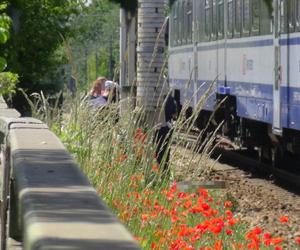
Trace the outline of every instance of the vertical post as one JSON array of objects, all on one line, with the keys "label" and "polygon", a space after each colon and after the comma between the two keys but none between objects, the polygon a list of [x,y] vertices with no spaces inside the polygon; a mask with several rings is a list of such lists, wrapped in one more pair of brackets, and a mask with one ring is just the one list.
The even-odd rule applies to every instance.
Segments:
[{"label": "vertical post", "polygon": [[146,121],[147,125],[151,126],[155,124],[160,109],[161,103],[158,103],[160,98],[163,83],[162,72],[164,60],[164,32],[162,32],[162,27],[163,29],[165,19],[164,14],[164,0],[139,0],[138,17],[138,33],[137,56],[137,105],[145,110]]},{"label": "vertical post", "polygon": [[85,66],[85,70],[84,68],[85,72],[85,84],[87,84],[89,80],[88,73],[88,50],[85,46],[84,48],[84,52],[85,56],[84,54]]},{"label": "vertical post", "polygon": [[135,16],[131,16],[130,18],[128,36],[128,85],[132,86],[135,84],[136,76],[136,18]]},{"label": "vertical post", "polygon": [[123,9],[121,9],[120,14],[120,92],[120,96],[121,100],[120,105],[120,111],[121,115],[124,114],[130,110],[135,106],[135,97],[134,99],[136,72],[136,18],[131,12],[127,12]]},{"label": "vertical post", "polygon": [[111,34],[109,41],[109,79],[113,79],[113,74],[114,70],[113,69],[114,65],[113,60],[113,38]]},{"label": "vertical post", "polygon": [[98,48],[96,48],[95,57],[95,75],[96,73],[95,80],[98,76],[98,71],[99,63],[98,52]]},{"label": "vertical post", "polygon": [[[120,64],[119,82],[120,88],[120,98],[123,99],[124,97],[123,90],[124,92],[124,87],[126,83],[126,67],[125,63],[126,43],[126,15],[125,10],[121,8],[120,11],[120,58],[119,56]],[[121,104],[121,108],[122,110],[122,106]]]}]

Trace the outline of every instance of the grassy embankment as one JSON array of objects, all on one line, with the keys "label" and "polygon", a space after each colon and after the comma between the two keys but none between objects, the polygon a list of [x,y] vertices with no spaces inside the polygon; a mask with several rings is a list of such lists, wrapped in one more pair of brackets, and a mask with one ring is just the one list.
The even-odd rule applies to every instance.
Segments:
[{"label": "grassy embankment", "polygon": [[[173,159],[178,150],[183,150],[184,142],[175,134],[183,128],[190,130],[198,112],[196,112],[187,122],[183,115],[188,105],[184,107],[175,125],[169,148],[172,144],[171,165],[171,172],[165,176],[162,172],[155,159],[155,144],[153,138],[154,128],[141,128],[142,112],[138,109],[119,118],[117,105],[110,105],[101,110],[92,109],[83,102],[73,101],[65,105],[62,119],[54,121],[50,112],[47,107],[45,98],[40,107],[42,108],[43,119],[47,121],[76,159],[101,197],[127,227],[138,241],[143,249],[269,249],[280,249],[283,239],[269,235],[260,228],[249,229],[235,215],[232,201],[221,198],[218,194],[200,188],[189,192],[180,191],[176,182],[176,178],[173,174]],[[186,171],[190,171],[193,160],[198,157],[198,168],[194,176],[206,174],[212,167],[205,161],[211,152],[214,134],[204,141],[202,148],[197,145],[189,145],[189,150],[194,151],[186,165]],[[196,109],[199,111],[205,97],[199,103]],[[201,148],[201,154],[196,153]]]}]

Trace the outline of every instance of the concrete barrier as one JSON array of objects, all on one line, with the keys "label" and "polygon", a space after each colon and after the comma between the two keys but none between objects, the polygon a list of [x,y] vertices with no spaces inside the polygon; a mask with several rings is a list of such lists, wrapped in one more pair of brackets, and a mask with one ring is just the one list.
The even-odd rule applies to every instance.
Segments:
[{"label": "concrete barrier", "polygon": [[8,109],[0,109],[0,129],[6,149],[9,149],[9,160],[12,191],[10,203],[10,232],[15,237],[19,237],[24,249],[39,249],[46,250],[55,249],[84,250],[95,249],[99,250],[120,249],[140,249],[126,229],[110,211],[91,186],[89,182],[71,156],[57,137],[41,121],[31,118],[17,118],[15,112],[8,113]]}]

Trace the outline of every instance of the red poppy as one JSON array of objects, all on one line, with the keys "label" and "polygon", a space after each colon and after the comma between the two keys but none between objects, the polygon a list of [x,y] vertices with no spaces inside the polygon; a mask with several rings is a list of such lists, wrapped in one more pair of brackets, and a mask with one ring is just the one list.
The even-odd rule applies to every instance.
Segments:
[{"label": "red poppy", "polygon": [[283,242],[284,240],[280,237],[276,237],[278,238],[272,238],[271,241],[272,244],[277,245]]},{"label": "red poppy", "polygon": [[229,229],[227,229],[226,232],[227,235],[232,235],[233,234],[233,230]]},{"label": "red poppy", "polygon": [[224,203],[224,207],[229,208],[233,206],[233,203],[230,201],[225,201]]},{"label": "red poppy", "polygon": [[279,220],[281,223],[285,223],[289,221],[289,218],[286,216],[281,216],[279,219]]},{"label": "red poppy", "polygon": [[142,214],[141,217],[142,221],[147,221],[149,217],[147,214]]},{"label": "red poppy", "polygon": [[216,242],[214,246],[214,249],[217,250],[223,250],[223,244],[221,240],[220,240],[216,241]]}]

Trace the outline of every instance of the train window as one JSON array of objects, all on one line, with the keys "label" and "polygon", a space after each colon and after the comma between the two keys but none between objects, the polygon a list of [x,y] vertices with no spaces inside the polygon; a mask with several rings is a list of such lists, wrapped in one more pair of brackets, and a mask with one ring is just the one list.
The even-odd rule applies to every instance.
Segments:
[{"label": "train window", "polygon": [[266,1],[261,1],[260,10],[260,34],[263,35],[270,34],[272,30],[272,23],[271,12],[269,9],[269,8],[265,2]]},{"label": "train window", "polygon": [[183,15],[184,13],[183,8],[184,6],[183,1],[179,1],[178,4],[178,34],[177,39],[178,37],[177,41],[178,45],[181,45],[184,37],[184,26],[183,28],[184,22],[184,15]]},{"label": "train window", "polygon": [[217,17],[218,23],[218,39],[220,40],[224,38],[224,2],[225,1],[221,0],[218,3],[218,19]]},{"label": "train window", "polygon": [[188,33],[187,26],[187,0],[182,0],[182,13],[183,21],[182,38],[182,45],[185,45],[187,42],[187,31]]},{"label": "train window", "polygon": [[218,0],[212,0],[212,27],[211,40],[216,40],[217,36],[217,5],[216,1]]},{"label": "train window", "polygon": [[210,40],[212,28],[212,17],[211,13],[212,11],[211,0],[205,0],[205,31],[206,39],[209,40]]},{"label": "train window", "polygon": [[296,25],[298,32],[300,29],[300,0],[296,0],[296,9],[295,7],[296,13]]},{"label": "train window", "polygon": [[280,11],[280,33],[287,33],[287,2],[285,0],[281,0],[280,3],[280,7],[279,5]]},{"label": "train window", "polygon": [[180,7],[178,2],[176,2],[175,15],[175,38],[174,36],[175,41],[175,45],[178,46],[179,44],[179,27],[180,29],[179,24],[179,7]]},{"label": "train window", "polygon": [[176,12],[176,4],[178,3],[174,3],[171,10],[171,14],[170,18],[171,16],[170,25],[171,23],[170,28],[170,36],[171,34],[170,38],[171,44],[170,42],[171,47],[174,47],[176,43],[176,27],[177,29],[176,24],[177,19]]},{"label": "train window", "polygon": [[188,0],[187,3],[186,16],[187,14],[187,42],[188,44],[192,43],[192,24],[193,26],[192,21],[192,4],[191,0]]},{"label": "train window", "polygon": [[255,35],[259,34],[260,24],[260,4],[261,0],[252,0],[252,28],[251,32],[254,36]]},{"label": "train window", "polygon": [[248,36],[250,31],[250,0],[244,0],[243,3],[243,23],[242,21],[243,27],[243,36]]},{"label": "train window", "polygon": [[241,27],[241,23],[242,5],[241,0],[235,0],[235,5],[234,9],[235,11],[234,30],[234,37],[240,37]]},{"label": "train window", "polygon": [[287,0],[288,8],[288,24],[289,32],[294,32],[295,30],[295,1],[293,0],[289,0],[288,2]]},{"label": "train window", "polygon": [[198,41],[201,42],[205,40],[205,16],[204,12],[205,10],[205,0],[201,0],[196,2],[196,8],[194,9],[198,10],[197,15],[197,23],[198,37]]},{"label": "train window", "polygon": [[228,0],[227,7],[227,17],[228,15],[227,22],[227,34],[228,32],[227,36],[228,38],[232,38],[233,36],[233,13],[234,15],[233,10],[233,0]]}]

